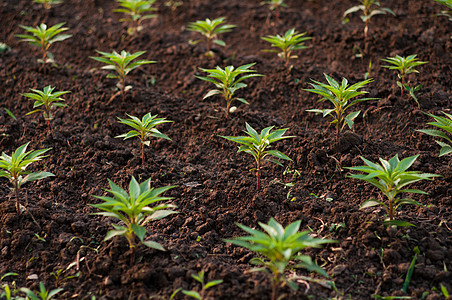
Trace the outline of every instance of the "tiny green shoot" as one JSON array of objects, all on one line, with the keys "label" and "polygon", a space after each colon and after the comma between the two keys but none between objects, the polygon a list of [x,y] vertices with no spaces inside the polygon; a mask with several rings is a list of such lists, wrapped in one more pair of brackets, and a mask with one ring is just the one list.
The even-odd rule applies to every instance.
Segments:
[{"label": "tiny green shoot", "polygon": [[[220,34],[230,32],[237,25],[225,24],[226,22],[225,17],[222,17],[211,20],[208,18],[205,20],[199,20],[195,22],[192,22],[188,24],[187,30],[199,33],[204,36],[207,49],[207,54],[210,55],[212,54],[211,51],[212,44],[214,44],[225,47],[226,45],[224,41],[219,39],[218,36]],[[204,40],[197,40],[192,43],[198,43]]]},{"label": "tiny green shoot", "polygon": [[[298,232],[302,221],[296,221],[290,224],[285,228],[274,219],[272,217],[267,225],[259,221],[259,225],[266,231],[264,232],[236,223],[238,227],[251,235],[232,238],[225,241],[248,249],[258,253],[259,257],[253,258],[250,262],[262,267],[252,269],[251,271],[260,271],[264,272],[270,276],[272,280],[272,294],[271,299],[276,300],[278,288],[283,284],[287,284],[292,290],[297,290],[297,284],[285,275],[286,270],[294,268],[304,268],[311,272],[316,272],[322,276],[329,277],[327,273],[308,256],[298,254],[301,250],[311,247],[319,248],[322,244],[336,242],[334,240],[314,238],[310,236],[308,231]],[[296,265],[291,265],[293,261]]]},{"label": "tiny green shoot", "polygon": [[[133,252],[136,246],[135,241],[137,236],[139,241],[146,246],[155,249],[165,251],[162,245],[154,241],[145,240],[145,236],[147,232],[145,225],[151,221],[161,219],[177,212],[170,209],[177,207],[171,204],[155,204],[159,202],[172,199],[171,197],[164,197],[160,195],[170,189],[174,188],[174,186],[163,187],[154,189],[150,187],[151,177],[140,184],[132,175],[129,187],[129,192],[128,192],[109,180],[110,190],[105,190],[113,195],[112,197],[106,196],[92,196],[103,201],[103,203],[90,205],[103,211],[95,214],[113,218],[122,221],[121,225],[116,224],[112,224],[114,229],[107,233],[105,240],[108,240],[116,236],[124,236],[127,240],[130,248]],[[131,261],[135,260],[132,254]]]},{"label": "tiny green shoot", "polygon": [[187,291],[189,290],[182,290],[182,293],[190,297],[198,300],[202,300],[206,299],[205,294],[206,290],[214,286],[221,284],[224,280],[216,280],[205,282],[205,274],[204,270],[202,270],[196,274],[191,274],[192,278],[201,283],[202,287],[201,286],[201,291],[199,292],[193,290]]},{"label": "tiny green shoot", "polygon": [[333,117],[333,121],[330,123],[336,126],[336,138],[339,139],[341,132],[346,125],[351,129],[354,124],[354,120],[360,113],[360,111],[352,112],[345,116],[345,111],[352,106],[360,102],[372,100],[378,100],[378,98],[363,98],[352,100],[350,100],[356,97],[368,93],[367,91],[357,91],[373,81],[373,79],[368,79],[349,86],[347,78],[343,78],[341,84],[340,84],[332,78],[326,74],[324,74],[328,83],[327,84],[312,80],[314,82],[309,84],[314,88],[312,89],[303,89],[306,91],[320,95],[323,97],[319,101],[329,100],[334,105],[334,109],[309,109],[308,112],[321,113],[325,117],[329,115]]},{"label": "tiny green shoot", "polygon": [[[50,27],[43,23],[38,26],[34,28],[29,26],[19,25],[22,28],[31,34],[20,34],[15,36],[21,38],[20,42],[27,42],[32,45],[41,48],[43,55],[40,61],[44,63],[47,62],[54,62],[53,54],[48,51],[49,48],[53,43],[65,40],[71,37],[71,34],[59,34],[70,29],[66,27],[62,27],[65,23],[63,22]],[[45,59],[48,57],[50,59]]]},{"label": "tiny green shoot", "polygon": [[215,85],[216,89],[211,90],[202,98],[204,99],[218,94],[222,95],[226,103],[226,118],[229,118],[229,115],[232,103],[237,100],[245,104],[250,104],[245,99],[238,97],[234,97],[235,92],[239,89],[247,87],[247,84],[243,83],[242,81],[249,78],[263,76],[263,75],[255,73],[251,68],[256,63],[251,63],[236,68],[233,66],[228,66],[224,69],[218,66],[214,69],[206,69],[200,68],[201,71],[208,73],[208,77],[196,76],[196,78],[209,82]]},{"label": "tiny green shoot", "polygon": [[[439,129],[425,129],[417,130],[418,131],[432,136],[441,138],[446,140],[448,143],[441,141],[435,140],[436,143],[441,146],[441,148],[439,156],[447,155],[452,153],[452,139],[446,134],[452,134],[452,115],[444,112],[442,113],[446,116],[444,117],[426,113],[427,115],[433,118],[436,121],[427,123],[427,125],[431,125],[436,127]],[[445,131],[445,132],[438,130],[441,129]]]},{"label": "tiny green shoot", "polygon": [[274,36],[270,35],[260,38],[270,43],[272,47],[279,48],[281,50],[263,50],[269,52],[274,52],[278,53],[278,57],[284,60],[286,68],[290,69],[289,68],[289,60],[292,58],[299,58],[295,55],[292,55],[292,51],[299,50],[307,48],[303,43],[307,40],[312,39],[312,37],[305,37],[306,32],[302,33],[295,32],[295,28],[291,28],[283,35],[278,35]]},{"label": "tiny green shoot", "polygon": [[166,123],[173,122],[164,118],[157,118],[157,115],[152,116],[150,112],[148,114],[144,115],[141,120],[138,118],[130,115],[126,115],[130,118],[128,119],[122,119],[118,117],[120,123],[127,125],[135,129],[115,137],[120,138],[128,139],[133,137],[137,137],[140,139],[142,158],[142,166],[145,162],[144,145],[149,146],[151,137],[161,138],[171,140],[169,137],[162,133],[157,129],[155,127],[160,124]]},{"label": "tiny green shoot", "polygon": [[[361,4],[356,6],[352,7],[344,12],[343,18],[346,18],[349,14],[357,12],[362,10],[363,14],[360,17],[363,22],[365,23],[364,34],[365,39],[367,39],[368,33],[368,26],[371,18],[376,15],[387,14],[387,13],[391,14],[395,16],[395,13],[391,10],[389,8],[381,7],[379,1],[375,0],[359,0]],[[373,8],[373,6],[378,6],[378,8]]]},{"label": "tiny green shoot", "polygon": [[21,211],[19,203],[19,190],[23,184],[28,182],[46,178],[50,176],[54,176],[54,174],[47,172],[36,172],[26,171],[26,169],[29,165],[46,157],[44,153],[50,150],[50,148],[27,152],[27,148],[30,142],[28,142],[15,150],[14,153],[10,156],[3,152],[0,158],[0,177],[5,177],[11,182],[16,198],[16,210],[19,215]]},{"label": "tiny green shoot", "polygon": [[51,110],[55,108],[63,108],[67,106],[66,104],[62,103],[64,99],[60,97],[65,94],[70,93],[69,91],[60,91],[52,92],[56,88],[49,85],[42,90],[35,89],[31,89],[32,93],[26,93],[22,95],[34,101],[33,110],[25,114],[28,115],[39,112],[42,112],[48,127],[48,131],[50,134],[51,130],[50,122],[53,118]]},{"label": "tiny green shoot", "polygon": [[244,152],[252,155],[256,163],[256,167],[250,170],[256,172],[257,184],[257,189],[260,190],[260,181],[262,164],[265,160],[282,166],[282,164],[274,158],[292,161],[288,156],[277,150],[270,150],[270,144],[280,140],[295,137],[293,136],[283,136],[288,129],[288,128],[271,131],[275,127],[273,126],[267,127],[262,130],[260,134],[246,122],[246,128],[245,132],[248,136],[220,136],[223,138],[240,144],[238,152]]},{"label": "tiny green shoot", "polygon": [[384,65],[381,67],[399,71],[398,76],[401,80],[401,82],[397,81],[397,85],[401,88],[401,94],[403,97],[403,91],[405,87],[406,83],[405,81],[406,75],[413,73],[420,73],[415,68],[421,65],[426,64],[429,62],[420,61],[416,58],[417,54],[411,55],[404,57],[397,55],[394,57],[388,57],[385,59],[380,59],[383,61],[391,65]]},{"label": "tiny green shoot", "polygon": [[103,57],[90,57],[93,59],[102,63],[107,64],[101,68],[103,69],[115,71],[117,73],[111,73],[107,75],[107,78],[115,78],[119,79],[118,87],[120,88],[122,95],[123,102],[125,101],[126,81],[126,76],[133,70],[141,66],[142,65],[156,63],[156,61],[140,60],[132,62],[134,60],[145,53],[147,51],[140,51],[132,54],[123,50],[120,54],[115,51],[111,52],[113,53],[103,52],[96,50]]},{"label": "tiny green shoot", "polygon": [[380,164],[374,163],[362,157],[361,158],[365,164],[364,166],[349,167],[350,170],[362,172],[366,174],[351,174],[347,176],[351,178],[363,180],[370,183],[379,189],[387,197],[387,203],[376,199],[370,199],[365,201],[360,208],[362,209],[375,206],[382,206],[385,210],[389,218],[385,222],[386,224],[400,226],[414,226],[413,224],[406,222],[395,220],[395,213],[400,206],[408,204],[420,206],[423,204],[409,198],[399,198],[400,194],[410,193],[423,194],[427,194],[426,192],[416,189],[406,189],[406,186],[422,180],[432,180],[440,175],[425,173],[421,173],[418,171],[407,171],[420,155],[408,157],[400,161],[397,154],[388,161],[380,158]]},{"label": "tiny green shoot", "polygon": [[42,4],[45,9],[48,10],[54,5],[56,5],[64,2],[62,1],[64,0],[35,0],[32,2]]},{"label": "tiny green shoot", "polygon": [[36,295],[34,292],[27,288],[20,288],[20,291],[24,292],[27,296],[27,299],[34,300],[49,300],[53,299],[55,295],[64,290],[61,288],[51,290],[47,290],[45,286],[41,281],[39,284],[39,290]]},{"label": "tiny green shoot", "polygon": [[147,19],[154,18],[158,15],[154,14],[149,14],[149,12],[153,12],[158,10],[152,6],[157,0],[118,0],[120,8],[113,11],[123,13],[128,16],[119,20],[122,22],[130,22],[132,25],[129,27],[127,32],[131,35],[134,35],[141,30],[141,22]]}]

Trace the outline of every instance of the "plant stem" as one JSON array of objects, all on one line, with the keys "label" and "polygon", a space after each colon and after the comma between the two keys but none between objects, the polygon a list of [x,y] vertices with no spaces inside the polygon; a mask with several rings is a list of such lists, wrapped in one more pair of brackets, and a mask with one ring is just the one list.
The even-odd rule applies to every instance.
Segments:
[{"label": "plant stem", "polygon": [[391,197],[389,200],[389,213],[388,211],[390,221],[392,221],[394,216],[392,215],[394,214],[393,209],[393,200]]},{"label": "plant stem", "polygon": [[19,197],[18,188],[18,186],[16,180],[14,183],[14,190],[16,198],[16,211],[19,216],[20,214]]},{"label": "plant stem", "polygon": [[229,119],[229,113],[230,109],[231,101],[227,101],[226,114],[226,119]]},{"label": "plant stem", "polygon": [[145,161],[145,156],[144,149],[144,145],[145,144],[141,143],[142,160],[142,164],[144,167]]},{"label": "plant stem", "polygon": [[48,132],[50,135],[51,131],[50,120],[48,119],[46,120],[48,128]]},{"label": "plant stem", "polygon": [[256,170],[257,184],[257,190],[261,189],[260,188],[260,177],[261,173],[260,162],[259,160],[257,166]]}]

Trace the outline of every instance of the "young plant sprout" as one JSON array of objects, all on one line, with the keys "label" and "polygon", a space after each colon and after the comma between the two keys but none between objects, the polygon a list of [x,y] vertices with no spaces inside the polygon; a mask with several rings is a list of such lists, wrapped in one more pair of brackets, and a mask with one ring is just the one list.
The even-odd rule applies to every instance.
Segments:
[{"label": "young plant sprout", "polygon": [[18,25],[31,34],[21,34],[16,36],[20,38],[22,42],[27,42],[30,44],[41,48],[43,54],[41,62],[47,62],[46,58],[49,57],[49,61],[52,62],[54,61],[52,53],[48,51],[49,48],[53,43],[65,40],[71,37],[71,34],[59,34],[70,29],[62,26],[66,23],[60,23],[48,28],[46,24],[43,23],[35,28],[22,25]]},{"label": "young plant sprout", "polygon": [[[345,11],[343,15],[344,19],[349,14],[354,13],[361,10],[364,13],[360,16],[361,20],[365,23],[364,34],[365,39],[367,39],[368,33],[368,25],[371,18],[376,15],[389,13],[395,16],[395,13],[391,10],[389,8],[381,7],[379,1],[375,0],[359,0],[361,4],[353,7]],[[374,5],[380,7],[378,8],[373,8]]]},{"label": "young plant sprout", "polygon": [[443,142],[435,140],[437,144],[441,145],[441,148],[439,156],[447,155],[452,153],[452,140],[447,134],[452,134],[452,115],[444,112],[442,113],[447,117],[438,116],[431,114],[426,114],[432,118],[437,122],[430,122],[426,125],[431,125],[436,127],[445,131],[446,133],[442,131],[435,129],[426,129],[416,130],[418,131],[432,136],[441,138],[445,139],[448,143]]},{"label": "young plant sprout", "polygon": [[[299,254],[300,251],[309,247],[319,248],[322,244],[336,242],[334,240],[314,238],[310,236],[308,231],[298,232],[300,227],[301,221],[296,221],[290,224],[285,228],[271,217],[269,224],[259,223],[259,225],[266,231],[264,232],[236,223],[240,228],[250,234],[249,236],[243,236],[225,240],[227,242],[246,248],[259,254],[259,257],[253,258],[250,262],[262,267],[252,269],[251,271],[263,271],[271,277],[272,283],[272,294],[271,299],[276,300],[278,288],[283,284],[287,284],[292,290],[297,290],[297,284],[286,276],[285,272],[292,268],[304,268],[311,272],[313,271],[325,277],[329,277],[327,273],[308,256]],[[293,261],[296,265],[291,265]]]},{"label": "young plant sprout", "polygon": [[360,111],[352,112],[345,116],[345,111],[350,107],[360,102],[372,100],[376,100],[379,98],[363,98],[352,100],[351,99],[369,92],[365,91],[358,91],[358,90],[374,80],[372,79],[368,79],[349,86],[347,79],[343,78],[341,84],[340,84],[328,75],[324,74],[328,83],[327,84],[312,80],[315,83],[309,83],[314,89],[303,89],[306,91],[321,95],[323,97],[320,101],[328,100],[334,105],[334,109],[309,109],[308,112],[321,113],[325,117],[329,115],[333,117],[333,121],[330,123],[336,125],[336,136],[339,140],[340,133],[347,124],[350,129],[354,126],[354,119],[359,115]]},{"label": "young plant sprout", "polygon": [[246,104],[249,104],[244,98],[234,97],[234,93],[239,89],[246,87],[248,85],[242,82],[242,81],[249,78],[263,76],[262,74],[252,73],[255,71],[250,68],[256,63],[252,63],[235,68],[232,66],[228,66],[224,69],[218,66],[214,69],[207,69],[199,68],[204,72],[209,73],[208,77],[196,76],[196,78],[213,83],[217,89],[210,90],[202,99],[205,99],[214,95],[221,94],[224,98],[226,102],[226,118],[229,118],[229,114],[232,102],[236,100]]},{"label": "young plant sprout", "polygon": [[161,244],[154,241],[145,240],[145,236],[147,232],[145,225],[151,221],[161,219],[177,212],[170,209],[177,207],[171,204],[156,204],[159,202],[172,199],[171,197],[164,197],[160,195],[175,186],[160,187],[155,189],[150,187],[150,178],[140,184],[136,179],[132,176],[129,186],[129,192],[128,192],[109,180],[110,190],[105,190],[113,195],[112,197],[106,196],[92,196],[103,201],[101,204],[90,204],[90,205],[103,211],[95,214],[114,218],[123,222],[123,225],[112,224],[114,229],[107,233],[105,240],[108,240],[116,236],[124,236],[127,240],[130,248],[133,252],[136,246],[135,240],[137,236],[141,243],[148,247],[160,250],[165,251]]},{"label": "young plant sprout", "polygon": [[182,290],[182,293],[188,296],[198,300],[202,300],[206,299],[205,294],[206,290],[223,282],[223,280],[215,280],[207,282],[205,282],[204,277],[205,273],[202,269],[197,275],[195,274],[191,274],[192,278],[201,283],[202,287],[200,292],[194,291]]},{"label": "young plant sprout", "polygon": [[116,74],[111,73],[107,75],[107,78],[119,78],[119,83],[118,85],[121,91],[123,101],[125,101],[126,81],[126,76],[133,70],[141,66],[142,65],[156,63],[156,61],[142,60],[131,62],[134,60],[146,52],[147,51],[141,51],[131,54],[123,50],[120,54],[115,51],[111,53],[103,52],[96,50],[103,57],[90,57],[95,60],[107,64],[101,68],[103,69],[116,71]]},{"label": "young plant sprout", "polygon": [[431,180],[438,175],[427,173],[421,173],[418,171],[407,171],[420,155],[417,155],[406,158],[400,161],[397,154],[388,161],[381,158],[379,159],[381,164],[374,163],[362,157],[361,158],[364,162],[366,166],[348,167],[347,169],[362,172],[366,174],[351,174],[347,177],[364,180],[368,182],[379,189],[387,198],[387,203],[376,199],[370,199],[366,201],[361,205],[361,209],[376,206],[382,206],[385,210],[388,216],[386,223],[393,225],[404,226],[412,226],[412,223],[394,220],[394,216],[397,209],[402,205],[409,204],[421,206],[419,202],[409,198],[400,198],[400,193],[409,193],[426,194],[428,193],[415,189],[406,189],[407,185],[423,180]]},{"label": "young plant sprout", "polygon": [[305,37],[306,32],[302,33],[297,33],[294,28],[286,31],[286,32],[283,36],[279,35],[274,36],[270,35],[260,38],[270,43],[272,47],[276,47],[281,50],[263,50],[269,52],[274,52],[278,53],[278,57],[279,57],[285,61],[285,66],[289,69],[289,60],[292,58],[299,58],[295,55],[291,55],[292,51],[299,50],[307,48],[307,46],[304,46],[304,41],[311,39],[313,37]]},{"label": "young plant sprout", "polygon": [[22,185],[28,182],[45,178],[50,176],[54,176],[54,174],[47,172],[36,172],[26,171],[27,167],[34,162],[38,161],[45,157],[43,154],[51,149],[50,148],[33,151],[26,151],[29,144],[29,142],[16,149],[12,155],[10,156],[3,152],[0,158],[0,177],[4,177],[8,179],[13,186],[13,192],[15,193],[16,201],[16,210],[18,214],[20,214],[19,195],[19,191]]},{"label": "young plant sprout", "polygon": [[284,0],[266,0],[261,2],[261,5],[268,5],[271,12],[275,11],[276,17],[279,21],[280,10],[281,8],[285,8],[289,7],[284,3]]},{"label": "young plant sprout", "polygon": [[141,145],[142,161],[143,166],[145,162],[144,145],[149,146],[151,137],[161,138],[171,140],[169,137],[162,133],[158,129],[154,128],[159,124],[173,122],[164,118],[157,118],[157,115],[152,116],[151,113],[147,113],[141,120],[136,117],[128,115],[129,119],[122,119],[118,117],[120,123],[127,125],[135,129],[115,137],[118,138],[122,138],[126,139],[134,137],[139,137]]},{"label": "young plant sprout", "polygon": [[58,4],[63,3],[63,0],[35,0],[32,2],[42,4],[44,8],[48,10],[50,9],[52,5],[54,5]]},{"label": "young plant sprout", "polygon": [[232,136],[220,136],[223,138],[241,144],[237,152],[244,152],[253,156],[256,163],[256,168],[251,169],[252,171],[256,171],[257,185],[257,189],[260,190],[260,180],[262,164],[265,160],[282,166],[283,165],[278,161],[268,157],[272,157],[292,161],[288,156],[277,150],[269,150],[271,143],[284,139],[291,138],[295,136],[283,136],[288,129],[289,128],[274,130],[276,131],[271,132],[274,126],[267,127],[262,130],[260,134],[247,123],[246,124],[246,129],[244,132],[249,136],[240,136],[236,137]]},{"label": "young plant sprout", "polygon": [[141,30],[140,26],[142,21],[147,19],[154,18],[158,15],[154,14],[146,14],[158,10],[152,6],[156,0],[118,0],[120,8],[113,11],[116,12],[120,12],[129,16],[125,18],[119,20],[122,22],[129,22],[133,25],[128,29],[128,34],[133,35],[137,33],[137,32]]},{"label": "young plant sprout", "polygon": [[54,108],[62,108],[68,106],[61,102],[65,100],[61,96],[65,94],[70,93],[69,91],[62,91],[52,92],[56,88],[49,85],[42,90],[32,89],[33,93],[26,93],[22,95],[30,99],[35,101],[33,106],[33,110],[25,115],[29,115],[38,112],[42,112],[48,126],[48,131],[50,134],[51,130],[50,122],[53,118],[51,111]]},{"label": "young plant sprout", "polygon": [[[211,50],[212,44],[214,44],[225,47],[226,45],[224,41],[218,39],[218,35],[223,33],[230,32],[237,25],[225,24],[225,17],[221,17],[213,20],[208,19],[208,17],[205,21],[199,20],[188,24],[187,30],[201,33],[204,36],[207,49],[207,54],[212,55]],[[198,40],[193,43],[198,43],[204,40]]]},{"label": "young plant sprout", "polygon": [[420,73],[414,68],[429,62],[420,61],[416,58],[416,54],[413,55],[410,55],[406,57],[401,57],[403,56],[396,55],[396,57],[388,57],[385,59],[380,59],[383,61],[392,65],[385,65],[381,66],[392,70],[396,70],[399,72],[398,76],[401,80],[401,82],[397,81],[397,84],[400,88],[402,97],[404,88],[410,90],[409,86],[406,84],[405,79],[406,75],[413,73]]},{"label": "young plant sprout", "polygon": [[27,298],[25,299],[36,300],[49,300],[54,299],[55,295],[64,290],[61,288],[59,288],[51,290],[47,290],[45,286],[41,281],[39,284],[39,293],[38,291],[36,295],[34,292],[27,288],[20,288],[20,291],[26,294]]}]

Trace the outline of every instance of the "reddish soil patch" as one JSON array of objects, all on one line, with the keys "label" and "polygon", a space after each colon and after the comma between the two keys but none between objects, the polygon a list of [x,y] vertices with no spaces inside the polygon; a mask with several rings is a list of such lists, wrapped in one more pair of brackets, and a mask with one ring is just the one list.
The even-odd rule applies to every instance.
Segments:
[{"label": "reddish soil patch", "polygon": [[[50,288],[62,287],[58,299],[89,299],[93,294],[98,299],[148,299],[152,294],[168,298],[176,288],[193,289],[199,288],[190,275],[204,268],[209,279],[223,279],[224,283],[207,293],[211,299],[270,299],[270,280],[262,273],[247,273],[253,252],[225,243],[222,239],[243,235],[235,221],[253,227],[274,217],[283,224],[302,219],[302,230],[311,229],[317,236],[335,239],[340,242],[307,252],[333,277],[337,292],[312,283],[308,291],[301,283],[299,291],[280,290],[289,299],[370,299],[373,294],[399,296],[416,245],[421,250],[407,294],[414,299],[440,299],[440,283],[452,293],[452,173],[450,156],[438,159],[439,148],[432,137],[416,132],[432,120],[422,112],[452,111],[451,24],[445,17],[434,16],[444,7],[431,1],[381,1],[383,6],[392,8],[398,17],[377,16],[371,20],[367,47],[363,42],[363,25],[358,16],[352,16],[346,25],[341,22],[342,13],[358,1],[286,1],[289,7],[276,20],[259,1],[231,1],[202,0],[186,1],[174,11],[158,0],[158,18],[144,23],[144,30],[135,38],[128,37],[120,15],[112,12],[117,3],[105,0],[68,0],[46,12],[28,0],[5,0],[0,5],[0,39],[13,49],[0,55],[0,102],[17,116],[17,122],[0,109],[1,151],[8,154],[29,140],[31,149],[52,148],[50,156],[33,166],[33,170],[47,170],[57,176],[26,185],[23,190],[24,203],[36,220],[36,224],[28,215],[17,216],[7,181],[0,181],[0,273],[17,272],[16,285],[36,288],[40,280]],[[90,195],[102,195],[110,179],[125,188],[132,175],[143,179],[152,178],[152,186],[178,185],[168,193],[180,213],[149,225],[150,237],[165,246],[166,253],[139,246],[136,262],[130,266],[128,247],[124,238],[102,242],[111,224],[110,219],[92,215],[97,210],[87,204],[98,201]],[[398,153],[401,157],[421,154],[413,169],[443,175],[435,180],[414,185],[430,194],[415,196],[425,207],[405,207],[397,217],[414,223],[417,227],[389,229],[382,225],[384,212],[379,209],[358,210],[364,200],[379,195],[372,186],[346,178],[348,166],[361,165],[360,155],[376,162],[379,157],[388,158]],[[318,96],[303,91],[310,79],[324,81],[323,73],[352,82],[362,80],[372,60],[370,96],[382,99],[357,105],[362,112],[355,125],[354,133],[348,133],[338,142],[327,120],[304,111],[317,106]],[[276,147],[294,159],[286,168],[268,166],[263,173],[263,190],[256,192],[254,175],[250,172],[251,158],[236,152],[236,146],[218,136],[240,134],[246,122],[259,129],[272,125],[290,128],[288,133],[297,137],[280,142]],[[230,120],[223,119],[222,102],[216,97],[201,100],[210,86],[194,77],[200,67],[237,66],[256,61],[255,69],[266,77],[249,80],[249,86],[239,92],[250,101],[250,106],[240,105]],[[115,91],[115,80],[107,79],[99,64],[90,58],[96,51],[147,51],[146,58],[159,61],[131,73],[127,82],[134,87],[126,96],[126,104],[118,97],[107,103]],[[113,138],[127,129],[116,121],[127,114],[141,116],[149,112],[174,121],[159,128],[173,141],[153,140],[146,152],[147,165],[141,166],[138,142]],[[15,35],[24,32],[18,25],[35,26],[43,22],[51,25],[65,21],[74,37],[51,46],[58,66],[42,66],[37,62],[38,50],[18,41]],[[379,59],[396,55],[417,54],[421,60],[429,61],[413,79],[424,86],[418,95],[420,109],[410,98],[401,97],[393,71],[382,68]],[[238,28],[224,36],[227,48],[215,48],[216,57],[205,58],[203,45],[191,46],[187,41],[198,36],[185,30],[188,21],[224,16]],[[44,122],[39,115],[24,116],[33,105],[20,94],[49,85],[72,92],[65,97],[68,108],[58,111],[52,124],[55,130],[48,136]],[[293,27],[313,37],[310,48],[299,52],[289,74],[275,54],[260,52],[269,46],[259,37],[283,32]],[[56,281],[52,273],[67,267],[81,257],[80,277]],[[290,191],[276,181],[295,184]],[[63,275],[75,275],[73,267]],[[36,273],[38,280],[26,279]]]}]

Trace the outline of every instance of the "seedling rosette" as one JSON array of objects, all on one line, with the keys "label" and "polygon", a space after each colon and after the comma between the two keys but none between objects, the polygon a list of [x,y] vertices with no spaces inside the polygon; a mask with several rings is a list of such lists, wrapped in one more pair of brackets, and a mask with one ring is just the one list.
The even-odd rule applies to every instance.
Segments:
[{"label": "seedling rosette", "polygon": [[[15,36],[21,38],[20,42],[27,42],[32,45],[39,47],[43,53],[42,59],[38,61],[45,63],[46,62],[53,62],[54,58],[52,53],[48,52],[48,50],[51,44],[68,39],[73,35],[69,34],[59,34],[70,29],[66,27],[62,27],[65,23],[63,22],[48,28],[46,24],[41,24],[35,28],[22,25],[18,25],[27,31],[32,34],[20,34]],[[45,57],[49,57],[48,61]]]},{"label": "seedling rosette", "polygon": [[[188,24],[187,30],[195,32],[198,32],[204,36],[207,49],[207,54],[212,56],[211,48],[213,43],[220,46],[225,47],[226,45],[224,41],[218,38],[219,34],[230,32],[237,25],[227,24],[223,24],[226,22],[224,17],[220,17],[213,20],[211,20],[208,18],[205,20],[199,20],[195,22],[192,22]],[[204,40],[198,40],[191,43],[195,44],[200,42]]]},{"label": "seedling rosette", "polygon": [[[439,129],[425,129],[417,130],[418,131],[432,136],[441,138],[447,141],[448,143],[441,141],[435,140],[436,143],[441,146],[441,148],[439,156],[447,155],[452,153],[452,139],[448,135],[448,134],[452,135],[452,115],[444,112],[445,117],[433,115],[434,114],[426,114],[432,118],[436,121],[427,123],[427,125],[431,125],[436,127]],[[441,129],[445,131],[445,132],[438,130]]]},{"label": "seedling rosette", "polygon": [[115,71],[117,73],[111,73],[107,75],[107,78],[116,78],[120,80],[118,85],[121,91],[123,101],[125,101],[126,81],[126,76],[133,70],[141,66],[142,65],[156,63],[156,61],[142,60],[131,62],[146,52],[147,51],[140,51],[132,54],[124,50],[119,54],[118,52],[114,51],[111,53],[95,50],[104,57],[90,57],[95,60],[107,64],[102,69]]},{"label": "seedling rosette", "polygon": [[118,117],[120,123],[127,125],[135,129],[115,137],[120,138],[128,139],[134,137],[138,137],[141,143],[142,163],[144,166],[145,160],[144,149],[144,145],[149,146],[151,137],[161,138],[172,141],[168,136],[160,132],[155,126],[165,123],[174,122],[163,118],[157,118],[157,115],[152,116],[151,113],[147,113],[141,120],[138,118],[130,115],[126,115],[130,118],[128,119],[122,119]]},{"label": "seedling rosette", "polygon": [[26,152],[30,141],[15,150],[14,153],[10,156],[3,152],[0,158],[0,177],[5,177],[11,182],[16,198],[16,210],[19,215],[21,211],[19,203],[19,190],[23,184],[55,175],[49,172],[36,172],[26,171],[26,169],[29,165],[46,157],[44,154],[52,148]]},{"label": "seedling rosette", "polygon": [[237,152],[244,152],[252,155],[256,163],[256,167],[250,170],[256,172],[257,184],[257,189],[260,190],[260,183],[262,164],[265,160],[276,164],[282,166],[282,164],[274,158],[292,161],[288,156],[277,150],[269,150],[271,142],[272,143],[280,140],[295,137],[293,136],[283,136],[288,129],[289,128],[274,130],[276,131],[271,132],[274,126],[271,126],[263,129],[260,134],[246,122],[246,129],[244,132],[249,136],[220,136],[223,138],[241,144]]},{"label": "seedling rosette", "polygon": [[296,221],[290,224],[285,228],[275,220],[271,218],[267,225],[259,221],[259,225],[264,229],[264,232],[236,223],[241,229],[250,234],[249,236],[243,236],[224,240],[228,242],[246,248],[259,254],[260,256],[251,260],[250,263],[261,266],[250,271],[260,271],[264,272],[270,276],[272,280],[272,300],[277,300],[277,291],[281,284],[287,284],[292,290],[297,290],[297,284],[286,276],[285,272],[291,268],[303,268],[311,272],[315,272],[326,277],[330,276],[308,256],[299,254],[301,250],[311,247],[319,248],[323,244],[337,242],[333,240],[314,238],[310,236],[308,231],[298,232],[302,221]]},{"label": "seedling rosette", "polygon": [[237,100],[245,104],[250,104],[244,98],[234,97],[235,92],[239,89],[247,87],[247,84],[243,83],[242,81],[249,78],[264,76],[255,72],[254,70],[250,69],[255,63],[250,64],[244,65],[236,68],[233,66],[228,66],[224,69],[218,66],[214,69],[207,69],[199,68],[204,72],[209,73],[208,77],[194,76],[197,78],[214,84],[217,89],[210,90],[203,98],[204,99],[218,94],[223,96],[226,102],[226,118],[229,118],[229,115],[232,103]]},{"label": "seedling rosette", "polygon": [[130,249],[134,250],[136,246],[135,239],[137,237],[141,243],[148,247],[163,251],[165,251],[162,245],[154,241],[145,240],[145,236],[147,232],[145,225],[151,221],[158,220],[178,212],[176,212],[170,209],[177,207],[171,204],[158,204],[159,202],[172,199],[171,197],[164,197],[160,195],[176,186],[170,186],[158,188],[150,188],[150,178],[140,183],[132,176],[129,186],[129,193],[108,179],[110,190],[105,190],[113,196],[92,196],[103,201],[103,203],[90,205],[103,211],[94,214],[115,218],[123,223],[111,225],[115,228],[107,233],[105,240],[108,240],[116,236],[123,236],[127,239]]},{"label": "seedling rosette", "polygon": [[152,6],[156,0],[117,0],[121,8],[114,10],[114,12],[120,12],[128,15],[128,17],[120,19],[121,22],[129,22],[133,25],[127,30],[130,35],[134,35],[141,30],[140,26],[142,21],[147,19],[154,18],[158,15],[154,14],[147,14],[148,12],[152,12],[158,10]]},{"label": "seedling rosette", "polygon": [[365,91],[357,91],[369,83],[373,81],[373,79],[368,79],[349,86],[347,78],[343,78],[341,84],[340,84],[332,78],[326,74],[324,74],[328,83],[328,84],[323,83],[313,80],[310,84],[314,89],[303,89],[306,91],[321,95],[322,97],[319,102],[326,100],[330,101],[334,107],[333,109],[310,109],[305,111],[323,114],[323,117],[332,116],[334,120],[329,124],[336,125],[336,138],[339,139],[341,132],[346,125],[351,129],[353,128],[355,118],[360,114],[360,111],[352,112],[346,115],[345,116],[345,111],[352,106],[360,102],[372,100],[377,100],[380,98],[363,98],[352,100],[354,98],[369,92]]},{"label": "seedling rosette", "polygon": [[410,198],[399,198],[400,194],[411,193],[428,195],[426,192],[416,189],[407,189],[406,186],[422,180],[432,180],[440,175],[425,173],[421,173],[418,171],[407,171],[420,155],[412,156],[400,161],[397,154],[388,161],[380,158],[380,164],[374,163],[362,157],[360,158],[364,161],[365,166],[348,167],[348,169],[365,173],[366,174],[351,174],[347,177],[367,181],[379,189],[387,197],[387,203],[376,199],[371,199],[367,200],[361,205],[361,209],[376,206],[382,206],[386,211],[388,218],[385,222],[390,225],[407,226],[413,226],[412,223],[396,220],[394,218],[396,210],[403,205],[408,204],[419,206],[423,205]]}]

